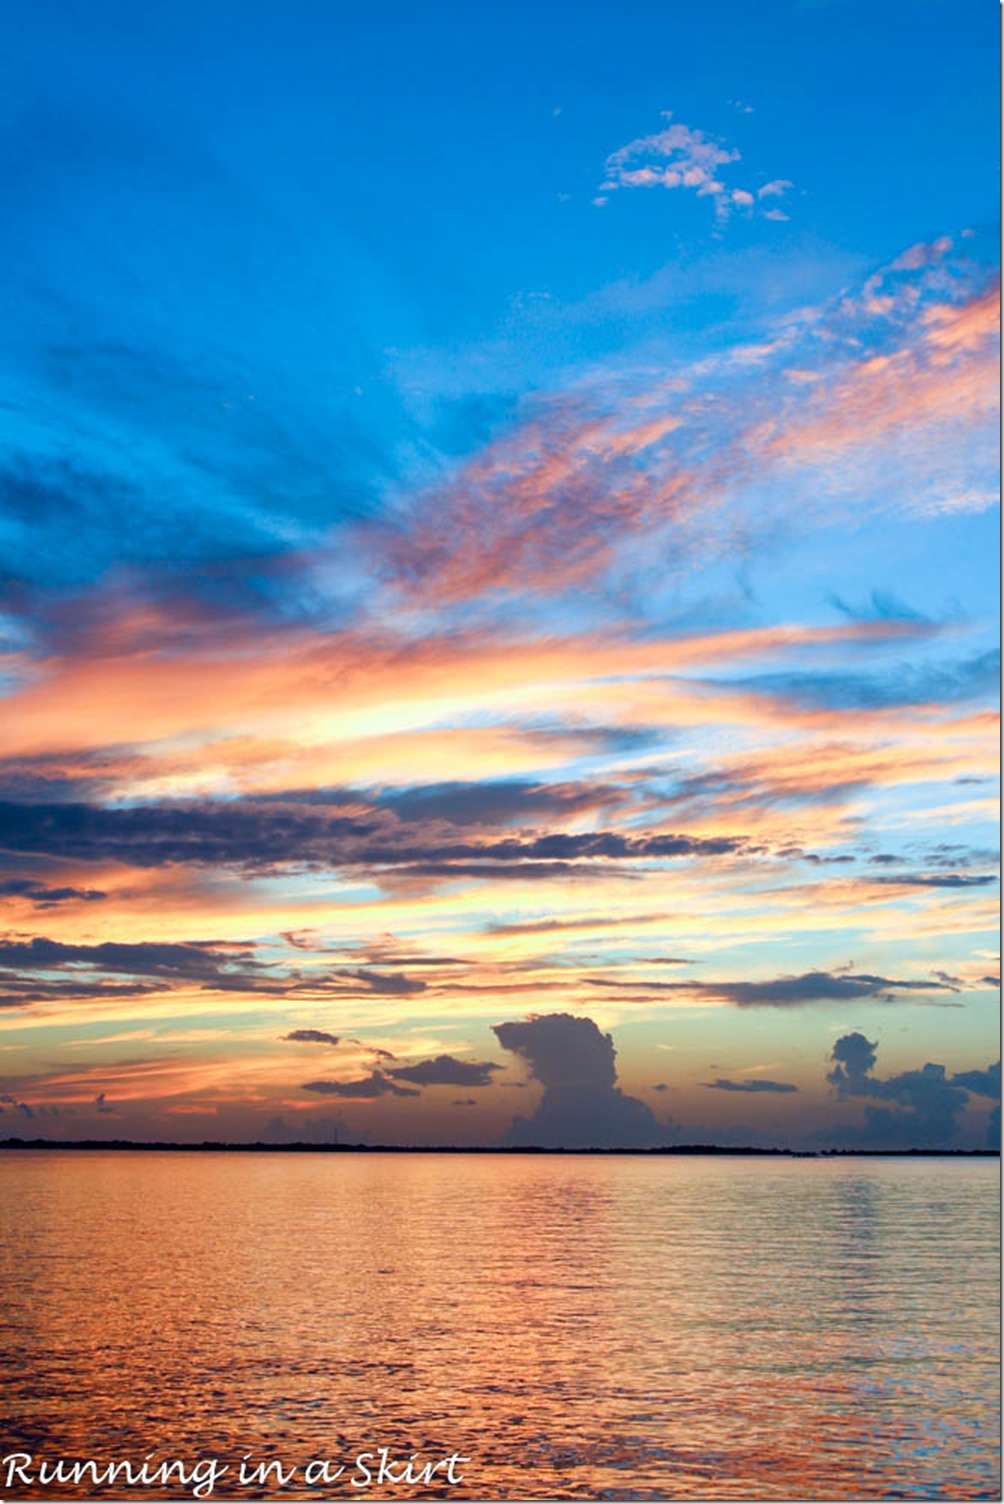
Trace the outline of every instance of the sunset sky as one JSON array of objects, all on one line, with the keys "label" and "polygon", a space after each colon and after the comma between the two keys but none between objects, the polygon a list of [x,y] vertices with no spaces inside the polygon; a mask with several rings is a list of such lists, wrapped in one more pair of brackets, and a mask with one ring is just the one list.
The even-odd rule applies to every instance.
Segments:
[{"label": "sunset sky", "polygon": [[665,1143],[981,1146],[999,1093],[997,905],[997,6],[985,0],[768,0],[766,4],[337,4],[41,2],[17,5],[3,60],[3,202],[0,873],[0,1137],[648,1146]]}]

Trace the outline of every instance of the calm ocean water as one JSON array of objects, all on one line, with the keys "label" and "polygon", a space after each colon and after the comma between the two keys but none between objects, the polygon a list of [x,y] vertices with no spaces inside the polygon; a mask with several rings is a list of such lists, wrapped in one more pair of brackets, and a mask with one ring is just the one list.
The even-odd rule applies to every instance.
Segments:
[{"label": "calm ocean water", "polygon": [[[338,1483],[307,1487],[300,1472],[281,1497],[834,1499],[999,1497],[998,1165],[996,1161],[790,1160],[477,1156],[144,1154],[0,1153],[3,1453],[96,1460],[220,1458],[235,1464],[212,1497],[277,1497],[276,1487],[234,1485],[236,1464],[274,1459],[298,1468],[320,1458],[347,1465]],[[356,1456],[384,1447],[397,1462],[466,1456],[462,1484],[352,1486]],[[90,1497],[86,1486],[0,1488],[2,1497]],[[186,1496],[118,1486],[107,1497]]]}]

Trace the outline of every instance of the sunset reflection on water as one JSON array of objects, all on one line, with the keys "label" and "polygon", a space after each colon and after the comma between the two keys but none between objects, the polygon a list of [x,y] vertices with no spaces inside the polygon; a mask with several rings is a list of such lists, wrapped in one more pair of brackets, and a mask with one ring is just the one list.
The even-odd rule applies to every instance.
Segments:
[{"label": "sunset reflection on water", "polygon": [[[292,1482],[281,1497],[718,1498],[994,1497],[998,1492],[997,1161],[781,1160],[521,1156],[5,1153],[0,1158],[4,1219],[3,1450],[41,1457],[280,1459],[289,1466],[387,1448],[395,1459],[469,1456],[460,1486],[352,1488],[348,1474],[325,1489]],[[213,1496],[273,1497],[267,1488],[236,1487],[231,1472]],[[51,1498],[87,1495],[67,1487],[16,1491]]]}]

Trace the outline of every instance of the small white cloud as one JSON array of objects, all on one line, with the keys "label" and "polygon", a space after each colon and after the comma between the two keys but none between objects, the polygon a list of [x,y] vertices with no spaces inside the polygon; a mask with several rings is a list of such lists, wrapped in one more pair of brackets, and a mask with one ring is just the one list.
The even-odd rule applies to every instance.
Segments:
[{"label": "small white cloud", "polygon": [[794,186],[790,180],[780,179],[776,179],[769,182],[758,189],[758,195],[761,199],[766,197],[775,196],[781,196]]},{"label": "small white cloud", "polygon": [[[742,187],[729,187],[722,180],[722,172],[741,160],[739,151],[697,129],[672,121],[672,111],[662,115],[669,124],[659,132],[635,139],[607,157],[599,196],[592,201],[598,206],[606,203],[608,193],[620,189],[661,187],[669,189],[691,189],[700,197],[708,197],[714,202],[716,219],[721,223],[736,209],[755,211],[758,199],[780,195],[793,185],[788,180],[776,179],[755,192]],[[749,108],[733,100],[735,106],[749,112]]]}]

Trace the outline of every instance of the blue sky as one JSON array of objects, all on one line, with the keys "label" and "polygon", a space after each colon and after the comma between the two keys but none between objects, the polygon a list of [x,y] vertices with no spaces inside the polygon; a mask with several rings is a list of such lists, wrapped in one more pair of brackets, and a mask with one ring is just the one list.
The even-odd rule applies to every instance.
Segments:
[{"label": "blue sky", "polygon": [[[0,568],[9,744],[0,787],[10,831],[3,899],[11,972],[11,1107],[70,1131],[255,1135],[279,1118],[296,1133],[333,1107],[343,1136],[480,1143],[520,1132],[496,1070],[454,1102],[454,1066],[396,1093],[380,1060],[490,1060],[551,1127],[541,1055],[508,1049],[494,1026],[549,1011],[613,1031],[621,1080],[665,1131],[775,1141],[982,1142],[990,1096],[950,1082],[997,1054],[993,893],[997,564],[996,328],[998,11],[986,2],[791,3],[756,6],[414,6],[37,4],[20,6],[3,65],[5,330],[0,348]],[[879,1066],[833,1082],[833,1042],[857,1033],[879,1045]],[[708,1087],[722,1037],[736,1041],[722,1079],[782,1078],[783,1092]],[[317,1090],[303,1029],[346,1040]],[[81,1075],[81,1027],[122,1015]],[[899,1075],[947,1061],[929,1102]],[[683,988],[663,986],[662,953],[698,965]]]}]

